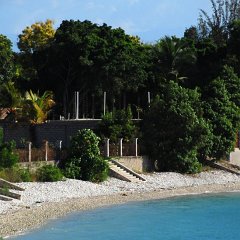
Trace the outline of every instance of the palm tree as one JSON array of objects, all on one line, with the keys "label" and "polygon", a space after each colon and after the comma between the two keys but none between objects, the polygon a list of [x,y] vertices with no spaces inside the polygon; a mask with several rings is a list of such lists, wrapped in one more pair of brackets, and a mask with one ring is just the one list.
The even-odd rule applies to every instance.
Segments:
[{"label": "palm tree", "polygon": [[212,15],[210,15],[205,11],[202,8],[200,11],[199,21],[198,25],[200,37],[204,38],[209,37],[211,37],[216,43],[220,45],[225,43],[225,42],[229,36],[229,26],[236,20],[240,18],[240,0],[210,0],[212,5]]},{"label": "palm tree", "polygon": [[169,37],[167,36],[162,39],[155,45],[153,50],[154,52],[155,57],[159,63],[159,67],[165,76],[166,76],[170,73],[174,75],[174,76],[179,75],[179,73],[183,67],[187,65],[192,64],[196,61],[196,57],[194,49],[189,46],[185,41],[176,37]]},{"label": "palm tree", "polygon": [[10,113],[11,115],[15,121],[17,116],[21,110],[23,99],[20,92],[19,91],[15,86],[15,83],[12,81],[7,81],[0,86],[0,107],[1,109],[0,118],[5,118],[7,114],[9,116]]},{"label": "palm tree", "polygon": [[54,100],[53,99],[53,93],[50,91],[45,91],[42,96],[37,95],[39,94],[33,93],[30,89],[29,93],[28,90],[25,94],[26,103],[32,102],[31,103],[35,110],[35,115],[33,119],[32,120],[33,123],[42,123],[46,121],[48,115],[51,110],[51,109],[55,104]]}]

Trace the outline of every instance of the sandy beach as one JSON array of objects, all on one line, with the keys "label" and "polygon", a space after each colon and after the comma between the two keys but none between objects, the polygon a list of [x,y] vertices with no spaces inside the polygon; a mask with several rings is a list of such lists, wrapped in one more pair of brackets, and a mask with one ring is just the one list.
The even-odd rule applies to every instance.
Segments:
[{"label": "sandy beach", "polygon": [[58,218],[73,212],[87,210],[99,207],[116,204],[121,204],[132,201],[139,201],[166,198],[183,195],[202,194],[224,192],[240,191],[240,176],[226,172],[213,170],[194,175],[184,175],[177,173],[155,173],[142,175],[148,181],[140,183],[131,183],[122,181],[114,178],[110,178],[105,182],[98,184],[69,179],[65,181],[52,183],[19,183],[18,185],[24,188],[25,192],[20,192],[22,196],[21,200],[14,200],[11,202],[6,202],[0,201],[0,236],[4,237],[19,234],[38,227],[45,224],[52,219]]}]

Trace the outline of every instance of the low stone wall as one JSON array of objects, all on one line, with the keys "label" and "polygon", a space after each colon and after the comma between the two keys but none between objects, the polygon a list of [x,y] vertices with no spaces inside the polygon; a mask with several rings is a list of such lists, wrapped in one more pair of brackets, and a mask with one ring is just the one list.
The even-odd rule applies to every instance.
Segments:
[{"label": "low stone wall", "polygon": [[39,168],[46,165],[55,165],[55,161],[39,161],[35,162],[25,162],[19,163],[20,166],[24,168],[28,168],[31,172],[34,172]]},{"label": "low stone wall", "polygon": [[128,168],[131,169],[136,172],[139,173],[151,171],[155,168],[154,167],[150,159],[146,156],[125,156],[121,157],[115,157],[114,160],[115,160],[122,164]]}]

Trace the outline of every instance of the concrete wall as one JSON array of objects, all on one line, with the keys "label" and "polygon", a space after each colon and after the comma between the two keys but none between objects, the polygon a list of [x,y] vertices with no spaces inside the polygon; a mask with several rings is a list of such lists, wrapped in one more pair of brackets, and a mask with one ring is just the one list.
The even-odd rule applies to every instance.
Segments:
[{"label": "concrete wall", "polygon": [[151,171],[155,168],[154,167],[151,161],[147,156],[136,156],[138,157],[132,156],[123,156],[125,157],[120,157],[112,158],[115,160],[126,166],[126,167],[131,169],[136,172],[139,173],[150,171]]},{"label": "concrete wall", "polygon": [[62,146],[65,147],[69,146],[71,136],[73,136],[78,130],[86,128],[92,129],[96,129],[98,125],[101,120],[93,119],[95,120],[68,120],[64,121],[62,120],[52,121],[42,124],[33,125],[25,123],[18,123],[0,122],[0,127],[4,128],[3,129],[4,135],[4,141],[8,141],[13,140],[17,143],[17,147],[21,147],[22,140],[27,141],[31,141],[35,147],[40,147],[46,139],[49,143],[56,145],[61,139],[62,143]]},{"label": "concrete wall", "polygon": [[4,128],[3,129],[3,135],[4,141],[8,141],[13,140],[16,142],[17,146],[20,146],[23,139],[26,139],[27,141],[31,141],[31,127],[29,124],[25,123],[12,123],[0,122],[0,127]]},{"label": "concrete wall", "polygon": [[55,161],[40,161],[36,162],[30,162],[32,163],[27,162],[23,163],[19,163],[20,166],[24,168],[26,168],[30,170],[30,172],[34,173],[39,168],[46,165],[55,165]]},{"label": "concrete wall", "polygon": [[235,151],[230,153],[229,159],[230,163],[231,163],[235,165],[240,166],[240,152],[239,148],[235,148]]}]

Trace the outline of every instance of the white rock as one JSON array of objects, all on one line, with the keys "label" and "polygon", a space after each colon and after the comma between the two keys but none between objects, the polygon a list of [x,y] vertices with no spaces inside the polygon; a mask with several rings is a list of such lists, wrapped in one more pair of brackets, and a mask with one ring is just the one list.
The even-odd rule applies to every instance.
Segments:
[{"label": "white rock", "polygon": [[161,173],[154,173],[145,175],[141,175],[148,181],[140,183],[132,183],[119,180],[114,178],[110,178],[105,182],[98,184],[76,180],[68,179],[65,181],[50,183],[22,183],[16,184],[25,189],[25,191],[20,193],[22,196],[21,200],[14,200],[11,202],[0,201],[0,214],[4,213],[8,211],[16,210],[23,207],[29,207],[46,202],[54,202],[63,201],[69,198],[77,198],[104,195],[109,195],[117,193],[129,191],[134,192],[138,192],[151,191],[161,189],[175,188],[189,186],[197,186],[207,184],[222,184],[232,182],[240,182],[240,177],[234,174],[228,173],[221,171],[212,171],[208,172],[204,172],[194,175],[185,175],[171,172]]}]

